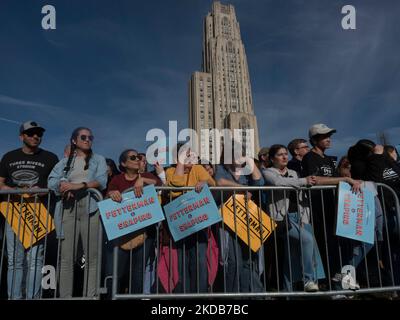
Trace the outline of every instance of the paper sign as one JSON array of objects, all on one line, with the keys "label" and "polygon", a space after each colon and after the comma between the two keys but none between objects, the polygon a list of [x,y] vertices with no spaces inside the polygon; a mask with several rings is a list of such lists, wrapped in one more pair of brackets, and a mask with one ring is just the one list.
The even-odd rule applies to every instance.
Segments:
[{"label": "paper sign", "polygon": [[362,188],[362,192],[357,194],[352,193],[350,184],[340,182],[339,187],[338,208],[336,230],[336,235],[364,242],[374,244],[375,212],[375,203],[373,194],[368,188]]},{"label": "paper sign", "polygon": [[116,202],[110,199],[98,202],[100,213],[106,232],[108,240],[112,240],[147,227],[165,219],[158,198],[156,191],[153,185],[150,185],[143,188],[143,195],[137,199],[133,191],[121,194],[123,198],[122,202]]},{"label": "paper sign", "polygon": [[[223,221],[232,231],[237,233],[238,237],[248,245],[255,253],[259,250],[261,246],[271,234],[276,227],[276,223],[272,221],[268,215],[263,211],[251,200],[247,202],[247,206],[248,212],[246,209],[246,205],[244,195],[235,195],[235,202],[233,196],[228,199],[224,204],[222,212],[223,212]],[[260,222],[261,218],[262,216],[262,225]],[[249,237],[250,239],[250,246],[249,243]],[[234,218],[236,213],[236,219]]]},{"label": "paper sign", "polygon": [[175,241],[178,241],[196,232],[221,221],[222,219],[212,195],[207,185],[205,185],[200,193],[193,191],[184,194],[168,204],[164,206],[165,214],[170,231]]},{"label": "paper sign", "polygon": [[44,237],[54,229],[54,225],[52,217],[48,212],[44,204],[39,201],[35,201],[35,197],[22,197],[22,201],[0,202],[0,210],[6,218],[8,223],[23,245],[25,249],[29,248]]}]

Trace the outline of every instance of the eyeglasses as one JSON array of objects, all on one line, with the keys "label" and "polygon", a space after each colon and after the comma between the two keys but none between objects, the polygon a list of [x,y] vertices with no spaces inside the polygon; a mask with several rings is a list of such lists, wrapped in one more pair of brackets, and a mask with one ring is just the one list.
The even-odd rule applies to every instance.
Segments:
[{"label": "eyeglasses", "polygon": [[132,161],[142,160],[143,158],[143,156],[141,155],[132,155],[127,158]]},{"label": "eyeglasses", "polygon": [[303,146],[296,147],[296,149],[309,149],[309,146],[307,145]]},{"label": "eyeglasses", "polygon": [[87,140],[92,142],[94,140],[94,136],[90,135],[81,135],[80,138],[82,141],[86,141]]},{"label": "eyeglasses", "polygon": [[31,131],[27,131],[23,133],[29,137],[33,137],[35,135],[39,137],[39,138],[43,137],[43,131],[39,130],[33,130]]}]

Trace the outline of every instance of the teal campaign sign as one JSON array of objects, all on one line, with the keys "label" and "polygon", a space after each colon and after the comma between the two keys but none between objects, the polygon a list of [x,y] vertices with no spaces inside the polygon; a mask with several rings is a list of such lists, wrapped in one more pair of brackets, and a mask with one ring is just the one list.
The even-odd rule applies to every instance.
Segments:
[{"label": "teal campaign sign", "polygon": [[157,195],[156,191],[153,185],[150,185],[143,188],[143,193],[141,197],[137,198],[133,191],[122,194],[122,202],[116,202],[110,199],[105,200],[98,203],[99,210],[108,239],[108,240],[112,240],[144,228],[161,221],[165,219]]},{"label": "teal campaign sign", "polygon": [[336,235],[364,242],[374,244],[375,212],[374,194],[367,188],[362,188],[362,192],[355,194],[351,191],[351,185],[340,181],[339,187],[338,208],[336,230]]},{"label": "teal campaign sign", "polygon": [[168,204],[164,206],[164,211],[170,231],[174,240],[178,241],[194,233],[221,221],[222,219],[212,195],[207,185],[205,185],[200,193],[193,191],[184,194]]}]

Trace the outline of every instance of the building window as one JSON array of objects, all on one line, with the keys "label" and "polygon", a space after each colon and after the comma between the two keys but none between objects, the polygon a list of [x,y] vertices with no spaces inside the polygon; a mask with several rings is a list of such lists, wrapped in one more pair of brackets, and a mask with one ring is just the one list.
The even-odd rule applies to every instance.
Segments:
[{"label": "building window", "polygon": [[224,35],[227,39],[230,36],[231,32],[230,22],[229,21],[227,17],[224,17],[222,20],[222,31],[223,37]]}]

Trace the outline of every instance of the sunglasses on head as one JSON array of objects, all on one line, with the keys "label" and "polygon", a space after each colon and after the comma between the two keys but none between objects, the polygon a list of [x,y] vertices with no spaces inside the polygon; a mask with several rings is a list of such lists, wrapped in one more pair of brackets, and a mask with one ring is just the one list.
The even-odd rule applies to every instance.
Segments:
[{"label": "sunglasses on head", "polygon": [[41,138],[43,135],[43,131],[39,130],[34,130],[30,131],[27,131],[23,133],[29,137],[34,137],[32,136],[36,135]]},{"label": "sunglasses on head", "polygon": [[143,156],[141,155],[132,155],[127,158],[132,161],[142,160],[143,158]]},{"label": "sunglasses on head", "polygon": [[85,140],[92,141],[94,140],[94,136],[90,135],[81,135],[80,138],[82,141],[87,141]]}]

